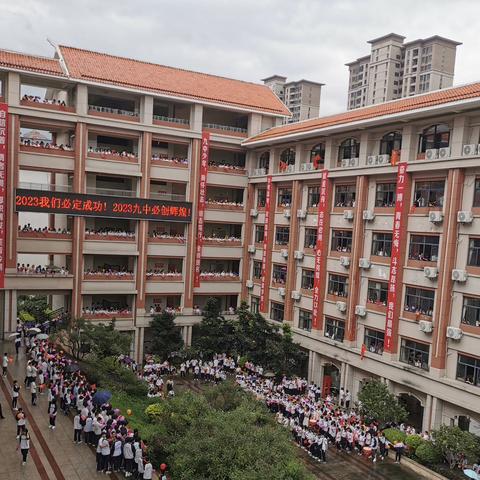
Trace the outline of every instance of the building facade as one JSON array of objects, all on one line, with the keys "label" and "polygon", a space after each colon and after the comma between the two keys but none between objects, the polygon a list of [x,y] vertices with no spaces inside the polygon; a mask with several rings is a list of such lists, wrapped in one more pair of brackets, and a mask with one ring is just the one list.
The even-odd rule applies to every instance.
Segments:
[{"label": "building facade", "polygon": [[404,43],[405,37],[393,33],[368,41],[371,45],[371,54],[346,64],[349,68],[349,84],[347,108],[352,109],[449,87],[453,84],[456,52],[456,47],[462,44],[439,36],[426,38]]}]

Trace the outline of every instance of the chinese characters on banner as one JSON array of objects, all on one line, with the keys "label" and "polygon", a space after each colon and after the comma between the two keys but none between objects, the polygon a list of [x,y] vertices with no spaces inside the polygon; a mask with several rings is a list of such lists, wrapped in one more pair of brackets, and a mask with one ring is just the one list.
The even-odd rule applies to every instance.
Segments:
[{"label": "chinese characters on banner", "polygon": [[320,279],[322,263],[324,260],[324,254],[323,250],[324,246],[324,242],[325,218],[327,214],[328,192],[328,170],[323,170],[321,174],[321,182],[319,202],[318,206],[317,229],[317,234],[315,258],[314,279],[313,299],[312,320],[312,326],[314,329],[318,328],[318,323],[320,307]]},{"label": "chinese characters on banner", "polygon": [[266,274],[267,270],[267,264],[268,258],[267,251],[269,243],[270,225],[270,221],[273,221],[272,216],[271,207],[273,204],[271,197],[272,195],[272,178],[270,175],[267,180],[266,198],[265,205],[265,211],[264,234],[263,242],[262,265],[261,283],[260,298],[260,311],[264,314],[267,310],[267,306],[265,303],[265,291],[267,284]]},{"label": "chinese characters on banner", "polygon": [[7,151],[7,142],[8,136],[7,132],[8,124],[8,105],[0,102],[0,288],[4,288],[5,266],[6,240],[6,230],[5,226],[6,208],[6,187]]},{"label": "chinese characters on banner", "polygon": [[197,237],[195,257],[194,283],[194,287],[200,287],[200,271],[202,251],[204,232],[204,221],[206,197],[208,166],[210,142],[210,133],[206,132],[202,132],[200,164],[200,176],[198,200],[198,214]]},{"label": "chinese characters on banner", "polygon": [[407,163],[399,163],[398,166],[396,190],[395,210],[394,217],[391,254],[390,273],[388,287],[387,308],[384,341],[384,350],[390,352],[392,348],[393,334],[393,328],[396,301],[397,283],[397,278],[401,260],[400,241],[403,218],[403,211],[406,181],[406,175]]}]

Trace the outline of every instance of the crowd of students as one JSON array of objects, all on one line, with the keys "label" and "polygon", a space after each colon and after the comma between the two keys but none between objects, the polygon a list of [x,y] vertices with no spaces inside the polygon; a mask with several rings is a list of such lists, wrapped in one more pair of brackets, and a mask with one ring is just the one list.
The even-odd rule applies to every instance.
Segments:
[{"label": "crowd of students", "polygon": [[170,280],[181,279],[182,275],[183,274],[175,269],[167,271],[163,269],[148,269],[146,273],[146,277],[149,278],[170,279]]},{"label": "crowd of students", "polygon": [[22,98],[22,101],[26,101],[38,103],[49,104],[53,105],[66,106],[66,102],[64,100],[56,99],[50,99],[42,98],[39,96],[29,95],[25,94]]},{"label": "crowd of students", "polygon": [[38,148],[42,148],[56,150],[69,151],[73,151],[72,146],[67,144],[57,144],[47,140],[38,140],[26,138],[21,138],[20,141],[21,145],[26,146]]},{"label": "crowd of students", "polygon": [[43,275],[47,276],[49,275],[54,276],[56,275],[65,276],[69,274],[69,271],[64,267],[57,268],[49,265],[45,266],[40,265],[17,263],[17,274],[34,275]]},{"label": "crowd of students", "polygon": [[87,277],[130,277],[133,275],[133,271],[128,269],[128,267],[120,265],[111,265],[105,264],[104,266],[93,268],[86,269],[84,275]]},{"label": "crowd of students", "polygon": [[187,158],[179,157],[168,157],[168,155],[164,154],[152,154],[151,158],[153,161],[157,160],[179,164],[188,165],[188,160]]},{"label": "crowd of students", "polygon": [[91,306],[87,306],[82,309],[82,315],[108,316],[109,317],[113,315],[117,315],[122,314],[122,315],[131,314],[132,312],[131,308],[127,306],[118,307],[114,306],[110,306],[99,304],[95,304]]},{"label": "crowd of students", "polygon": [[223,237],[219,237],[215,235],[210,235],[212,236],[204,236],[203,239],[205,241],[215,242],[218,243],[239,242],[241,241],[241,238],[226,235]]},{"label": "crowd of students", "polygon": [[18,232],[25,233],[36,233],[44,235],[70,235],[71,231],[66,228],[40,227],[32,227],[30,223],[22,226],[18,225]]},{"label": "crowd of students", "polygon": [[135,159],[138,157],[135,153],[129,152],[125,150],[118,150],[109,148],[88,146],[87,153],[95,153],[100,154],[103,156],[111,156],[113,155],[118,156]]},{"label": "crowd of students", "polygon": [[176,234],[164,232],[159,232],[155,230],[153,230],[153,231],[149,233],[150,238],[169,239],[175,239],[182,242],[185,240],[185,236],[183,234],[179,233]]},{"label": "crowd of students", "polygon": [[210,161],[208,165],[209,167],[213,167],[228,170],[242,170],[242,171],[246,168],[243,166],[239,166],[227,163]]},{"label": "crowd of students", "polygon": [[126,238],[127,239],[135,237],[135,232],[131,231],[124,230],[119,228],[107,227],[103,227],[95,229],[85,228],[85,235],[88,236],[114,237]]},{"label": "crowd of students", "polygon": [[239,273],[230,271],[213,272],[211,271],[203,271],[201,272],[200,273],[200,277],[204,280],[210,280],[231,279],[235,279],[235,280],[239,278]]},{"label": "crowd of students", "polygon": [[243,209],[244,205],[243,202],[237,202],[226,199],[218,199],[208,198],[206,202],[208,206],[209,205],[216,205],[227,206],[242,207]]}]

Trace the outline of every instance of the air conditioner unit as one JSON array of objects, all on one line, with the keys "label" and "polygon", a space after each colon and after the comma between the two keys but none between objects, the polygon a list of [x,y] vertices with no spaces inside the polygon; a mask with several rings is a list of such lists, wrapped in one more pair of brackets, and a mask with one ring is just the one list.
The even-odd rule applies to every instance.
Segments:
[{"label": "air conditioner unit", "polygon": [[305,210],[303,210],[299,209],[298,211],[297,209],[297,218],[301,219],[305,219],[307,214]]},{"label": "air conditioner unit", "polygon": [[265,175],[266,173],[266,169],[264,168],[258,168],[254,170],[254,175],[257,176]]},{"label": "air conditioner unit", "polygon": [[288,173],[292,173],[295,172],[295,165],[288,165],[286,169],[287,174]]},{"label": "air conditioner unit", "polygon": [[449,338],[455,340],[459,340],[462,338],[463,332],[460,328],[454,327],[449,326],[448,328],[447,326],[447,335],[446,333],[447,338]]},{"label": "air conditioner unit", "polygon": [[459,269],[453,269],[452,272],[452,280],[458,282],[466,282],[468,275],[467,271]]},{"label": "air conditioner unit", "polygon": [[470,211],[461,211],[457,212],[457,222],[460,223],[472,223],[473,219],[473,213]]},{"label": "air conditioner unit", "polygon": [[250,212],[250,216],[253,217],[257,217],[258,215],[258,211],[255,209],[251,209]]},{"label": "air conditioner unit", "polygon": [[299,300],[300,300],[302,295],[301,294],[299,291],[292,291],[291,296],[291,298],[298,301]]},{"label": "air conditioner unit", "polygon": [[349,167],[355,167],[357,166],[359,162],[359,158],[357,157],[353,158],[351,158],[349,162]]},{"label": "air conditioner unit", "polygon": [[367,157],[367,165],[372,166],[376,164],[377,162],[377,158],[379,158],[375,155],[371,155]]},{"label": "air conditioner unit", "polygon": [[429,214],[429,221],[432,223],[441,223],[443,220],[443,213],[440,211],[430,211]]},{"label": "air conditioner unit", "polygon": [[429,321],[420,320],[419,323],[419,330],[425,333],[431,333],[433,330],[433,323]]},{"label": "air conditioner unit", "polygon": [[350,159],[342,159],[341,162],[341,167],[344,168],[348,167],[349,165],[349,163]]},{"label": "air conditioner unit", "polygon": [[425,153],[425,158],[429,160],[437,159],[438,157],[438,149],[427,149]]},{"label": "air conditioner unit", "polygon": [[247,247],[248,253],[255,253],[256,251],[256,246],[254,245],[248,245],[248,249]]},{"label": "air conditioner unit", "polygon": [[349,267],[350,263],[350,258],[345,256],[341,256],[340,259],[340,264],[345,267]]},{"label": "air conditioner unit", "polygon": [[451,154],[451,150],[450,147],[443,147],[438,150],[438,157],[442,159],[449,158]]},{"label": "air conditioner unit", "polygon": [[424,275],[425,277],[430,279],[434,279],[438,277],[438,268],[434,267],[424,267]]},{"label": "air conditioner unit", "polygon": [[278,292],[280,296],[284,297],[286,293],[285,288],[281,287],[279,289],[278,287]]},{"label": "air conditioner unit", "polygon": [[294,251],[294,258],[298,260],[303,260],[304,256],[304,252],[302,251]]},{"label": "air conditioner unit", "polygon": [[288,258],[288,250],[286,249],[282,249],[281,252],[281,256],[284,258]]},{"label": "air conditioner unit", "polygon": [[371,263],[369,259],[365,258],[360,258],[359,261],[359,267],[364,269],[368,269],[371,267]]},{"label": "air conditioner unit", "polygon": [[354,216],[354,214],[353,210],[346,210],[343,212],[343,216],[345,220],[353,220]]},{"label": "air conditioner unit", "polygon": [[313,163],[304,163],[302,164],[301,165],[301,171],[303,171],[305,172],[314,170]]},{"label": "air conditioner unit", "polygon": [[357,316],[364,317],[366,316],[366,307],[361,305],[357,305],[355,308],[355,313]]},{"label": "air conditioner unit", "polygon": [[246,287],[250,289],[253,288],[254,284],[255,283],[251,280],[246,280]]},{"label": "air conditioner unit", "polygon": [[284,217],[286,218],[290,218],[291,216],[291,210],[289,209],[285,209],[283,213]]},{"label": "air conditioner unit", "polygon": [[466,144],[468,145],[463,145],[463,147],[462,152],[463,156],[472,156],[477,154],[478,149],[478,145],[476,144]]},{"label": "air conditioner unit", "polygon": [[375,216],[375,213],[371,210],[368,209],[363,211],[363,220],[370,221],[374,220]]},{"label": "air conditioner unit", "polygon": [[345,312],[347,308],[347,304],[345,302],[339,301],[337,302],[336,303],[336,308],[341,312]]},{"label": "air conditioner unit", "polygon": [[378,156],[378,162],[376,162],[380,165],[389,165],[390,163],[390,155],[388,154],[383,154]]}]

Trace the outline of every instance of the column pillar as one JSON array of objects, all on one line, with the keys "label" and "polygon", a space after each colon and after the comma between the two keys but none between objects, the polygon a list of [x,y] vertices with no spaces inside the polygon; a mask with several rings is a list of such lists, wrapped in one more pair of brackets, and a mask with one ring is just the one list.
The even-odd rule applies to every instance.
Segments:
[{"label": "column pillar", "polygon": [[88,87],[82,84],[78,84],[76,87],[75,108],[78,115],[86,116],[88,113]]},{"label": "column pillar", "polygon": [[432,397],[431,417],[430,426],[430,430],[435,429],[439,427],[443,422],[442,423],[443,407],[443,401],[440,399],[436,397]]},{"label": "column pillar", "polygon": [[432,396],[429,394],[427,394],[425,406],[423,414],[422,432],[431,430],[430,429],[431,422],[432,406]]},{"label": "column pillar", "polygon": [[138,363],[143,364],[144,346],[144,340],[145,328],[143,327],[139,327],[134,330],[134,345],[135,350],[134,354],[135,360]]},{"label": "column pillar", "polygon": [[246,286],[246,281],[248,280],[251,267],[252,258],[248,251],[248,244],[252,241],[253,225],[253,220],[250,214],[250,210],[254,207],[255,193],[255,184],[249,184],[247,189],[246,209],[245,224],[244,222],[242,235],[243,241],[243,257],[241,277],[241,291],[240,300],[248,302],[248,290]]},{"label": "column pillar", "polygon": [[190,129],[195,132],[200,133],[202,132],[203,122],[203,106],[199,104],[195,104],[191,106],[190,117]]},{"label": "column pillar", "polygon": [[[20,106],[21,85],[20,76],[17,72],[8,72],[6,85],[6,89],[4,93],[6,98],[5,97],[5,101],[11,106]],[[18,143],[18,136],[15,141]]]},{"label": "column pillar", "polygon": [[153,121],[153,97],[149,95],[143,95],[140,101],[140,120],[142,124],[152,125]]},{"label": "column pillar", "polygon": [[309,350],[308,355],[308,370],[307,379],[309,383],[313,382],[314,371],[315,363],[315,352],[311,350]]}]

